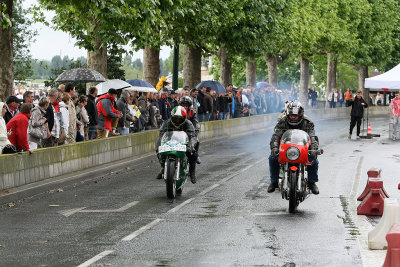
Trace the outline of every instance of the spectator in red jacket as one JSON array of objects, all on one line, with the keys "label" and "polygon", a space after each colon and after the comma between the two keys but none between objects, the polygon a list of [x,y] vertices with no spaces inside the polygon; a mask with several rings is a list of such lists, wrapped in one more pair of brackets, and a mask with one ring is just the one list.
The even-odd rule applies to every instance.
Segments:
[{"label": "spectator in red jacket", "polygon": [[20,112],[7,123],[7,132],[11,131],[11,135],[9,137],[10,142],[16,147],[18,151],[22,151],[26,150],[30,153],[33,153],[29,146],[27,132],[29,119],[31,115],[32,111],[32,103],[25,103],[21,105]]},{"label": "spectator in red jacket", "polygon": [[117,96],[117,90],[110,88],[108,93],[101,96],[97,99],[98,121],[98,127],[97,129],[98,139],[105,138],[109,136],[116,136],[120,134],[114,132],[113,125],[117,126],[118,119],[122,117],[122,113],[114,108],[115,97]]}]

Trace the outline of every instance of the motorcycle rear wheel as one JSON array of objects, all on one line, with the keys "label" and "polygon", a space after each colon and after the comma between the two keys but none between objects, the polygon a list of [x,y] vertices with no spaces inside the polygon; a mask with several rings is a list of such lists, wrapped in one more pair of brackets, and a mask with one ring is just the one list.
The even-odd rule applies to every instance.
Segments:
[{"label": "motorcycle rear wheel", "polygon": [[296,209],[298,204],[297,197],[297,173],[295,172],[291,172],[290,175],[289,184],[290,182],[289,191],[289,213],[294,213]]},{"label": "motorcycle rear wheel", "polygon": [[176,196],[176,185],[175,174],[176,164],[175,160],[171,159],[167,159],[166,169],[167,167],[166,173],[167,177],[166,178],[166,187],[167,197],[170,199],[174,199]]}]

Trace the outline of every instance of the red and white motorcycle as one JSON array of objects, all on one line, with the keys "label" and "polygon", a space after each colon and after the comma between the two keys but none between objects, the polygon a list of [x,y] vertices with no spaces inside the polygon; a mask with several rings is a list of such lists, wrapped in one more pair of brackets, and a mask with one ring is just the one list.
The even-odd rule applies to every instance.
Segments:
[{"label": "red and white motorcycle", "polygon": [[[279,180],[279,186],[283,199],[289,200],[289,212],[293,214],[300,202],[304,201],[310,193],[307,187],[308,178],[307,175],[307,166],[314,164],[308,160],[309,153],[313,151],[308,149],[311,144],[311,140],[308,134],[301,130],[293,129],[291,130],[287,130],[283,135],[281,139],[279,151],[279,162],[281,170]],[[323,154],[323,150],[316,150],[317,154],[319,155]]]}]

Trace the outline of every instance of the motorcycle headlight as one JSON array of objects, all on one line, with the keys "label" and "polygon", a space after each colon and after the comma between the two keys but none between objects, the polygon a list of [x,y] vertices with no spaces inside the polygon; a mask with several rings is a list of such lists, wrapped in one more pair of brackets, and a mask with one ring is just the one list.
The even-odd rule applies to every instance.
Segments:
[{"label": "motorcycle headlight", "polygon": [[298,148],[294,147],[289,147],[291,148],[287,149],[286,154],[287,158],[291,161],[293,161],[297,160],[300,156],[300,152]]}]

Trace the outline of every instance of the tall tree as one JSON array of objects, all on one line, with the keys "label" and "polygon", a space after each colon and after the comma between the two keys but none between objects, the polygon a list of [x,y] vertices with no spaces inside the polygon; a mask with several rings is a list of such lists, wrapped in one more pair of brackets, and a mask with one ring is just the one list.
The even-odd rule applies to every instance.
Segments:
[{"label": "tall tree", "polygon": [[369,90],[364,88],[364,82],[368,75],[368,66],[374,66],[378,68],[383,69],[386,63],[390,61],[391,54],[394,46],[394,41],[398,42],[398,39],[394,38],[395,31],[394,30],[398,23],[399,19],[400,9],[398,1],[392,0],[367,0],[364,7],[362,15],[362,20],[353,28],[356,28],[356,40],[349,56],[348,62],[354,65],[359,74],[359,83],[358,87],[363,90],[363,96],[368,100]]},{"label": "tall tree", "polygon": [[0,100],[4,100],[12,93],[13,85],[13,39],[12,30],[13,0],[2,0],[0,3]]},{"label": "tall tree", "polygon": [[37,34],[37,31],[30,30],[30,27],[33,22],[33,20],[27,16],[28,10],[23,9],[22,5],[22,1],[14,1],[13,14],[13,29],[12,27],[13,35],[13,52],[14,74],[14,79],[19,80],[24,80],[33,74],[31,66],[31,56],[29,47],[32,42],[34,42],[34,38]]},{"label": "tall tree", "polygon": [[[225,16],[226,24],[222,24],[218,36],[216,44],[220,45],[219,58],[221,65],[221,76],[223,80],[224,72],[228,77],[225,79],[231,80],[231,72],[223,69],[225,65],[230,68],[229,60],[232,60],[232,56],[236,55],[240,55],[245,57],[256,58],[265,54],[265,50],[272,46],[271,41],[278,32],[282,30],[281,24],[283,20],[283,15],[288,6],[288,1],[277,0],[268,2],[261,0],[250,0],[246,1],[232,1],[227,9],[229,14]],[[254,77],[255,73],[250,75]],[[223,62],[224,59],[228,61]]]},{"label": "tall tree", "polygon": [[[107,77],[107,51],[112,55],[120,54],[124,50],[123,45],[127,45],[130,41],[141,40],[140,35],[143,34],[150,37],[151,28],[158,25],[160,14],[154,6],[159,1],[147,0],[140,1],[130,0],[82,1],[78,0],[68,1],[38,0],[42,8],[55,11],[57,15],[53,17],[52,21],[55,28],[69,33],[77,39],[77,45],[88,50],[88,67],[95,69]],[[44,22],[45,19],[38,10],[35,16]]]}]

